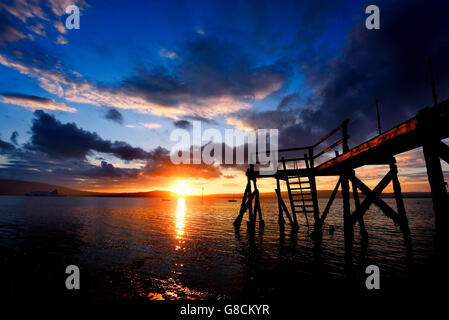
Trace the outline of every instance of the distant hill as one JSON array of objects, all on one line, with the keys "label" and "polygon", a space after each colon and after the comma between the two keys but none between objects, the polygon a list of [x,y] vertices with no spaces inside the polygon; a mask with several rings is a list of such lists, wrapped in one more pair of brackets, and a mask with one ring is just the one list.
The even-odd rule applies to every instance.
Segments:
[{"label": "distant hill", "polygon": [[0,195],[18,196],[22,196],[30,192],[37,191],[45,191],[50,192],[56,189],[59,194],[63,194],[69,196],[87,196],[110,197],[140,197],[163,198],[169,198],[177,196],[173,192],[167,191],[161,191],[157,190],[153,191],[132,193],[105,193],[93,192],[78,190],[61,186],[44,183],[9,179],[0,179]]},{"label": "distant hill", "polygon": [[99,193],[83,191],[50,184],[35,182],[17,180],[5,179],[0,179],[0,195],[24,195],[27,193],[34,191],[45,191],[50,192],[57,189],[59,194],[64,194],[68,196],[92,196],[99,195]]},{"label": "distant hill", "polygon": [[[22,196],[33,191],[45,191],[50,192],[57,189],[60,194],[64,194],[68,196],[86,196],[109,197],[128,197],[167,198],[173,198],[178,196],[177,194],[170,191],[160,190],[155,190],[146,192],[126,193],[103,193],[84,191],[69,188],[61,186],[43,183],[17,180],[7,179],[0,179],[0,195],[7,195]],[[234,194],[212,194],[204,195],[204,198],[233,198],[238,200],[242,198],[243,194],[241,193],[236,193]],[[427,192],[413,192],[409,193],[403,193],[403,198],[429,198],[432,196]],[[332,192],[331,190],[318,190],[318,198],[329,198]],[[275,198],[276,194],[273,192],[269,192],[265,193],[260,193],[260,198]],[[390,198],[394,197],[394,194],[390,193],[386,193],[381,195],[385,198]],[[288,200],[288,195],[285,190],[282,194],[283,198]],[[340,198],[342,193],[338,192],[336,197]],[[190,196],[196,198],[202,197],[200,195]]]}]

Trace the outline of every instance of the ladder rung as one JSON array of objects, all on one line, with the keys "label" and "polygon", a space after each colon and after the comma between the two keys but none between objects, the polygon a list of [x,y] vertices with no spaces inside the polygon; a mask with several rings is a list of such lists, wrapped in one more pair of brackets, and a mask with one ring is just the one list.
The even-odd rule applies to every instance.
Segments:
[{"label": "ladder rung", "polygon": [[292,199],[292,201],[297,202],[302,201],[306,202],[309,201],[313,201],[313,199]]},{"label": "ladder rung", "polygon": [[295,196],[297,195],[302,196],[310,196],[313,194],[311,193],[290,193]]},{"label": "ladder rung", "polygon": [[303,187],[301,188],[290,188],[290,190],[299,190],[306,189],[310,189],[310,187]]}]

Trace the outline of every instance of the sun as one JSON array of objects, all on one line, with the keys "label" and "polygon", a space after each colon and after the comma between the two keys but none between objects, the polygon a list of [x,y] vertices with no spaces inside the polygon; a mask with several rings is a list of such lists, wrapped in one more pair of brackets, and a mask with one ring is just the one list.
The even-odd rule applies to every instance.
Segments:
[{"label": "sun", "polygon": [[171,188],[171,190],[179,195],[183,196],[191,194],[191,187],[185,184],[181,183],[178,184]]}]

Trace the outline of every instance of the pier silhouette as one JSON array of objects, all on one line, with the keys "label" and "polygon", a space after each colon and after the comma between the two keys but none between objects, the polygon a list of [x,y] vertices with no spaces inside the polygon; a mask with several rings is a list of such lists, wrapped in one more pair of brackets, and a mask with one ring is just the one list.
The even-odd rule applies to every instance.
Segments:
[{"label": "pier silhouette", "polygon": [[[258,162],[250,165],[246,172],[247,182],[239,213],[234,222],[235,229],[239,228],[246,212],[248,212],[248,231],[254,230],[258,218],[259,226],[263,227],[264,223],[257,185],[257,179],[275,179],[278,204],[278,222],[282,233],[287,220],[294,231],[298,229],[298,215],[303,214],[309,228],[309,213],[313,220],[312,238],[319,241],[322,235],[324,223],[339,190],[343,200],[343,211],[345,250],[350,255],[352,249],[354,236],[354,226],[358,224],[363,240],[368,240],[368,233],[365,226],[364,215],[373,203],[402,230],[406,247],[411,248],[410,232],[400,184],[395,156],[419,147],[423,148],[428,180],[431,192],[435,217],[436,234],[438,243],[444,243],[445,233],[448,227],[449,199],[440,159],[449,163],[449,147],[442,140],[449,137],[449,99],[438,103],[436,93],[431,62],[429,62],[433,101],[433,106],[422,109],[413,117],[383,133],[380,129],[379,112],[378,117],[379,135],[352,148],[349,147],[348,120],[344,121],[313,145],[278,150],[282,168],[272,175],[262,174],[257,168]],[[356,176],[355,169],[369,165],[389,165],[389,170],[377,185],[372,189]],[[337,176],[338,180],[325,208],[321,213],[318,204],[316,176]],[[396,210],[382,200],[381,194],[390,183],[392,184],[396,206]],[[281,181],[285,181],[290,205],[290,211],[285,203],[281,191]],[[320,162],[319,158],[330,153],[334,150],[334,155],[329,159]],[[352,188],[352,196],[356,208],[350,208],[350,184]],[[303,156],[287,156],[293,153],[297,154],[303,152]],[[361,195],[366,196],[361,201]]]}]

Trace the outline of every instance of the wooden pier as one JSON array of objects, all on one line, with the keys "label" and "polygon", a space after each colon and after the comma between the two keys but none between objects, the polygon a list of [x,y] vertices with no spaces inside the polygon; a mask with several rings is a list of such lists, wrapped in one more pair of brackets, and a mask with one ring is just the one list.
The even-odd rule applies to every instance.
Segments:
[{"label": "wooden pier", "polygon": [[[358,223],[363,239],[368,237],[363,217],[373,203],[400,228],[406,241],[411,238],[403,201],[395,156],[419,147],[423,148],[428,178],[432,195],[437,237],[441,240],[448,227],[449,199],[441,165],[440,158],[449,163],[449,147],[441,141],[449,137],[449,99],[438,104],[434,95],[435,106],[422,110],[414,117],[381,134],[376,137],[353,148],[349,148],[348,120],[346,120],[315,144],[310,146],[278,150],[282,167],[273,175],[262,175],[252,163],[246,171],[247,183],[239,214],[234,222],[234,227],[239,228],[245,213],[248,212],[248,231],[254,230],[258,216],[260,227],[264,224],[260,203],[256,179],[269,178],[276,179],[276,191],[278,202],[279,213],[278,220],[282,231],[287,219],[293,230],[298,229],[298,214],[304,215],[305,221],[309,225],[309,217],[313,219],[313,230],[312,235],[316,240],[321,238],[323,225],[339,189],[343,200],[343,210],[345,246],[350,251],[353,241],[354,225]],[[357,177],[354,170],[367,165],[389,165],[389,170],[373,190]],[[320,176],[335,176],[339,178],[324,210],[320,212],[318,205],[316,178]],[[396,204],[396,210],[390,207],[381,197],[381,193],[392,182]],[[281,191],[281,181],[285,182],[288,191],[290,210],[284,202]],[[350,184],[352,188],[355,209],[350,206]],[[293,153],[303,153],[300,157],[286,157]],[[327,159],[318,163],[318,159],[323,159],[327,154]],[[359,195],[365,196],[362,202]],[[329,157],[331,151],[336,153]],[[340,152],[335,150],[341,148]]]}]

